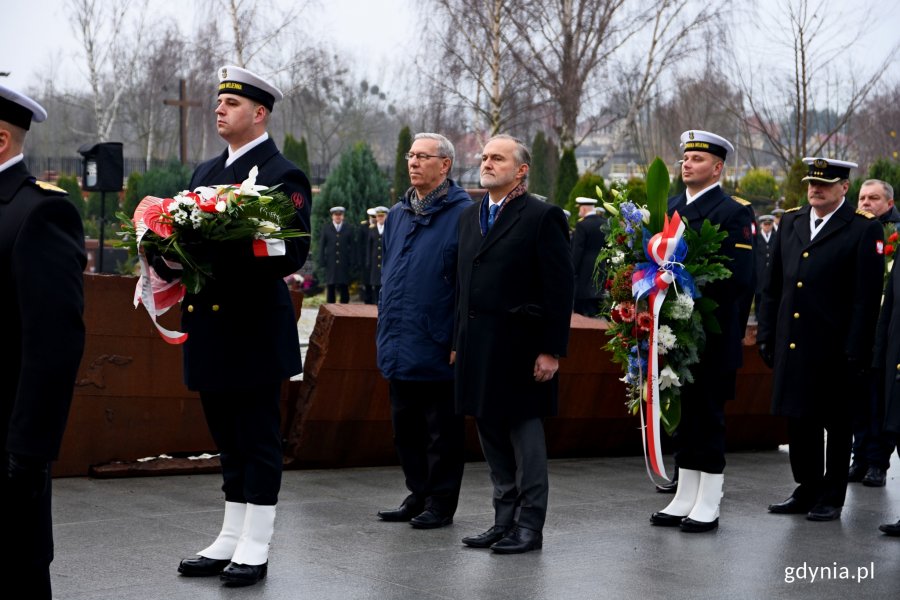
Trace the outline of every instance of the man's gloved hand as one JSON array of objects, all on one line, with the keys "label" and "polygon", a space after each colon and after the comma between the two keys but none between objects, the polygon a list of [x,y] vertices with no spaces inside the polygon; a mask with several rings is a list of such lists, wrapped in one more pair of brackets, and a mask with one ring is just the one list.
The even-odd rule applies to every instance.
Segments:
[{"label": "man's gloved hand", "polygon": [[763,342],[758,344],[759,355],[763,361],[770,369],[774,369],[774,352],[772,347],[768,343]]},{"label": "man's gloved hand", "polygon": [[15,498],[22,500],[36,500],[45,494],[49,486],[49,473],[50,467],[49,462],[42,458],[21,455],[9,454],[7,474],[10,491]]},{"label": "man's gloved hand", "polygon": [[147,247],[144,252],[149,264],[160,278],[170,283],[181,276],[182,272],[171,268],[167,265],[162,255],[158,253],[153,247]]}]

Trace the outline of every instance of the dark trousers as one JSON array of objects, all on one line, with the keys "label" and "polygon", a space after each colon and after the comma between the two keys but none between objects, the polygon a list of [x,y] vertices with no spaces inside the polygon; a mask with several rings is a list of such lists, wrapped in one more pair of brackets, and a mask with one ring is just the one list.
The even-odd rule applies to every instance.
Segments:
[{"label": "dark trousers", "polygon": [[224,392],[200,392],[201,401],[209,428],[220,454],[223,478],[223,489],[226,501],[262,505],[276,505],[281,483],[283,461],[280,426],[280,398],[281,382],[263,384],[252,390],[236,390]]},{"label": "dark trousers", "polygon": [[390,394],[394,440],[404,473],[406,485],[412,496],[411,501],[420,506],[437,510],[446,515],[452,515],[456,512],[464,467],[464,444],[465,438],[464,417],[455,413],[453,381],[412,381],[390,380]]},{"label": "dark trousers", "polygon": [[8,596],[28,600],[50,600],[52,595],[49,565],[53,558],[52,516],[51,511],[51,483],[48,471],[45,491],[40,497],[32,498],[13,488],[7,476],[8,455],[0,449],[0,460],[4,470],[0,474],[0,511],[5,515],[4,536],[0,558],[10,574],[14,574],[16,591]]},{"label": "dark trousers", "polygon": [[852,446],[853,462],[868,467],[877,467],[885,470],[889,469],[890,457],[894,449],[894,441],[893,436],[883,431],[883,425],[885,414],[883,395],[878,393],[878,377],[873,374],[867,395],[867,401],[856,403],[854,407],[853,434],[853,442]]},{"label": "dark trousers", "polygon": [[477,419],[477,426],[482,449],[488,464],[493,485],[493,505],[495,512],[495,525],[506,526],[514,524],[537,531],[542,531],[546,517],[549,489],[546,445],[542,421],[539,417],[509,422]]},{"label": "dark trousers", "polygon": [[[852,432],[852,425],[849,419],[836,416],[826,416],[822,418],[788,418],[789,453],[792,472],[794,479],[799,485],[792,496],[803,502],[817,503],[839,507],[843,506],[848,482],[848,467],[850,456]],[[827,446],[824,437],[825,431],[828,435]]]},{"label": "dark trousers", "polygon": [[340,303],[349,303],[349,286],[346,284],[327,284],[326,288],[327,302],[330,303],[335,303],[336,299],[336,289],[340,297]]},{"label": "dark trousers", "polygon": [[677,467],[714,474],[722,474],[725,467],[725,430],[724,407],[725,401],[733,396],[735,381],[735,371],[717,372],[712,369],[704,369],[699,363],[696,370],[694,383],[688,384],[684,387],[681,396],[681,421],[673,436],[674,456]]}]

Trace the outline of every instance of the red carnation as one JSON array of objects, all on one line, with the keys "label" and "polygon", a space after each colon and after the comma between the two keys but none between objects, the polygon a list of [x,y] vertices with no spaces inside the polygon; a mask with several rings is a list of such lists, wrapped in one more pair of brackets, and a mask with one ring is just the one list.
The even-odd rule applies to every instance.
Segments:
[{"label": "red carnation", "polygon": [[900,239],[900,235],[899,233],[895,231],[889,236],[887,241],[890,243],[897,243]]},{"label": "red carnation", "polygon": [[895,248],[895,246],[891,244],[887,244],[884,249],[885,256],[889,257],[893,255]]}]

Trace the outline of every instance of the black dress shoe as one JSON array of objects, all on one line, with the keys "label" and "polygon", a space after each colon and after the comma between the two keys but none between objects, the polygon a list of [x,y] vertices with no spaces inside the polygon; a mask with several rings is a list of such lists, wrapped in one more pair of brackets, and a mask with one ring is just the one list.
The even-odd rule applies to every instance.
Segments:
[{"label": "black dress shoe", "polygon": [[808,513],[812,507],[812,503],[804,502],[795,498],[793,495],[786,500],[780,503],[768,505],[768,511],[777,514],[801,514]]},{"label": "black dress shoe", "polygon": [[863,485],[869,487],[884,487],[886,484],[886,470],[878,467],[870,467],[861,481]]},{"label": "black dress shoe", "polygon": [[428,509],[416,516],[409,521],[411,526],[418,529],[431,529],[443,527],[452,524],[453,520],[452,515],[445,515],[433,509]]},{"label": "black dress shoe", "polygon": [[717,518],[711,522],[704,522],[698,521],[685,517],[680,524],[681,531],[690,533],[711,531],[718,528],[719,519]]},{"label": "black dress shoe", "polygon": [[848,482],[861,482],[865,476],[867,472],[867,467],[866,465],[854,462],[849,468],[848,475]]},{"label": "black dress shoe", "polygon": [[650,515],[650,520],[653,525],[669,527],[676,527],[681,525],[682,520],[687,517],[672,515],[662,512],[657,512]]},{"label": "black dress shoe", "polygon": [[883,524],[879,526],[879,530],[883,532],[889,536],[900,536],[900,519],[897,523],[893,523]]},{"label": "black dress shoe", "polygon": [[404,502],[399,508],[391,510],[383,510],[377,512],[377,516],[383,521],[396,522],[409,521],[421,513],[423,508],[421,505]]},{"label": "black dress shoe", "polygon": [[178,572],[185,576],[203,577],[204,576],[214,576],[220,574],[226,566],[230,563],[230,559],[217,560],[197,555],[196,557],[182,560],[178,568]]},{"label": "black dress shoe", "polygon": [[830,521],[839,519],[843,508],[834,506],[817,504],[807,513],[807,520],[814,521]]},{"label": "black dress shoe", "polygon": [[510,529],[510,526],[495,525],[483,533],[473,536],[464,537],[461,541],[467,546],[475,548],[488,548],[505,537]]},{"label": "black dress shoe", "polygon": [[260,565],[245,565],[231,562],[221,573],[220,578],[228,587],[240,587],[252,585],[266,577],[267,573],[267,562]]},{"label": "black dress shoe", "polygon": [[490,546],[492,551],[499,554],[518,554],[540,549],[542,548],[542,532],[518,526],[514,526],[502,539]]}]

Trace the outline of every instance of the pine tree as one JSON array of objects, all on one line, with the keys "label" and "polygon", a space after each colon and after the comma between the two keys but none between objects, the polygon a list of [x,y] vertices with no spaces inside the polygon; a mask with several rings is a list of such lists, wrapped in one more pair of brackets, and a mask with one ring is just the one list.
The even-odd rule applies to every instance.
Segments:
[{"label": "pine tree", "polygon": [[574,149],[567,149],[563,153],[559,163],[559,167],[556,180],[555,191],[553,199],[553,203],[563,208],[567,205],[570,193],[578,181],[578,172]]},{"label": "pine tree", "polygon": [[604,200],[608,200],[609,196],[603,177],[591,172],[587,172],[579,178],[576,184],[570,191],[567,202],[564,208],[571,212],[573,222],[577,220],[578,206],[574,200],[579,197],[586,197],[600,200],[597,196],[596,188],[599,187],[602,191]]},{"label": "pine tree", "polygon": [[409,127],[405,125],[400,132],[398,138],[394,172],[393,185],[391,192],[392,204],[401,196],[402,196],[411,185],[408,174],[408,166],[407,161],[404,156],[409,150],[412,144],[412,135]]},{"label": "pine tree", "polygon": [[547,176],[547,166],[546,157],[547,144],[545,135],[543,131],[538,131],[533,140],[531,146],[531,152],[532,160],[529,172],[529,192],[540,195],[545,197],[549,197],[552,186]]},{"label": "pine tree", "polygon": [[344,222],[355,226],[367,218],[366,212],[367,208],[387,203],[390,190],[388,182],[375,160],[371,148],[365,142],[359,142],[343,153],[336,168],[332,170],[323,184],[320,193],[314,197],[312,212],[312,255],[315,255],[322,226],[330,221],[330,208],[334,206],[342,206],[346,209]]},{"label": "pine tree", "polygon": [[298,155],[295,164],[299,168],[306,174],[308,178],[312,179],[311,167],[308,154],[308,145],[305,137],[301,137],[299,144]]}]

